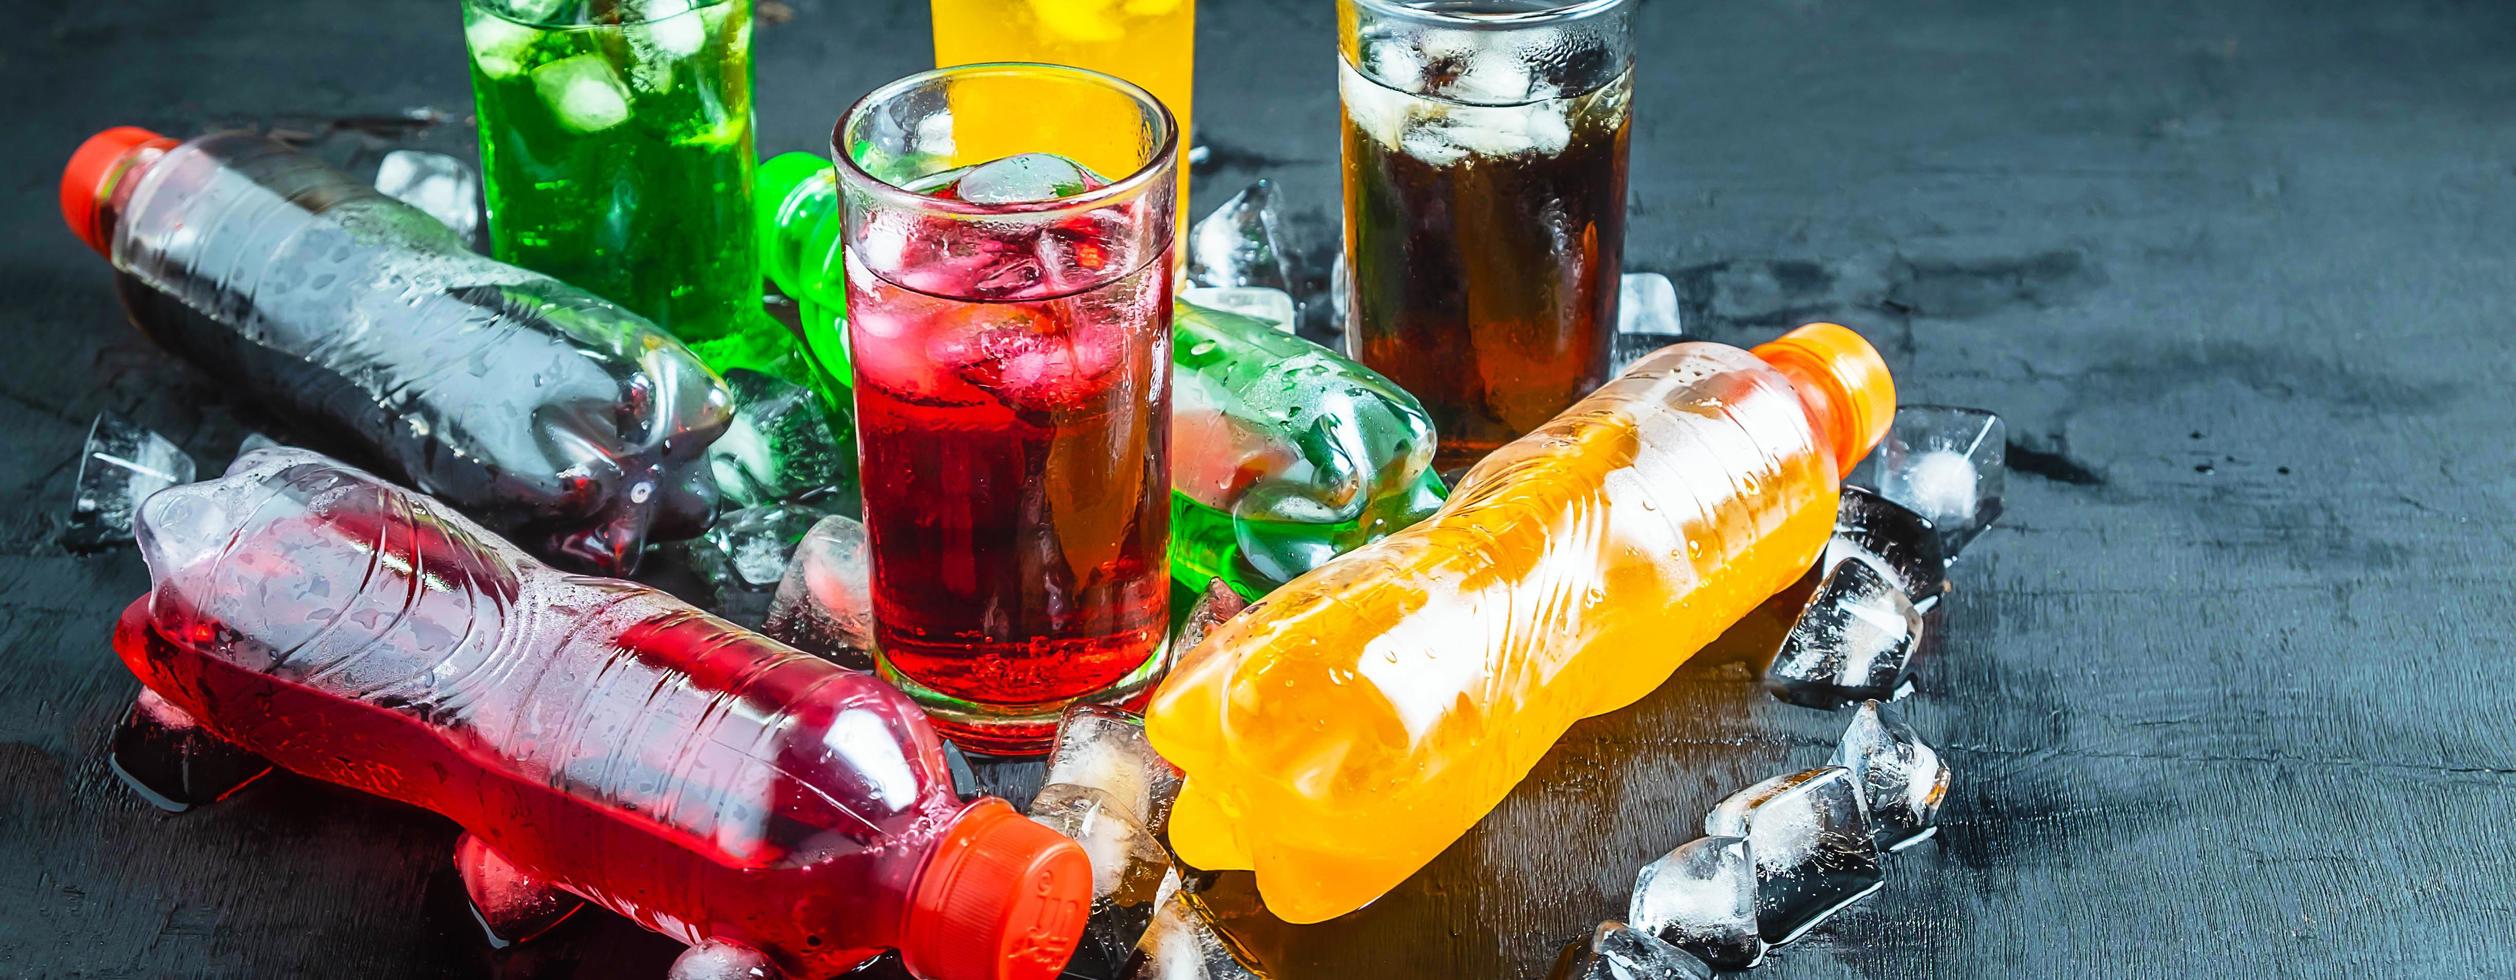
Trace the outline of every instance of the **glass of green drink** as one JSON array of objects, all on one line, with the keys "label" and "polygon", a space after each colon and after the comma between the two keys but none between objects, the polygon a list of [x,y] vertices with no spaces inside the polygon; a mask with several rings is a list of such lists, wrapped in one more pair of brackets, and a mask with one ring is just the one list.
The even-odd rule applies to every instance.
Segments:
[{"label": "glass of green drink", "polygon": [[762,313],[759,265],[750,196],[754,177],[750,0],[465,0],[463,7],[477,107],[490,234],[496,258],[548,274],[622,304],[693,344],[715,368],[758,366],[747,361],[774,357],[784,331]]}]

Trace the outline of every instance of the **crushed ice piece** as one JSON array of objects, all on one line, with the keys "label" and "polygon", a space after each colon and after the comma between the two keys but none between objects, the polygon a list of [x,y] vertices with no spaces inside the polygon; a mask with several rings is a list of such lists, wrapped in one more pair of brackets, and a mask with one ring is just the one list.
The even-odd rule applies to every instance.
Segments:
[{"label": "crushed ice piece", "polygon": [[1066,709],[1049,752],[1044,783],[1062,783],[1100,790],[1153,832],[1163,834],[1184,774],[1156,752],[1147,738],[1142,717],[1108,705],[1077,703]]},{"label": "crushed ice piece", "polygon": [[1947,587],[1946,566],[1938,532],[1927,518],[1864,487],[1846,486],[1833,533],[1820,564],[1829,571],[1848,559],[1860,559],[1884,574],[1902,590],[1916,608],[1927,613],[1943,595]]},{"label": "crushed ice piece", "polygon": [[1640,334],[1673,337],[1683,336],[1682,318],[1674,285],[1667,276],[1654,272],[1624,274],[1620,279],[1618,332],[1622,334]]},{"label": "crushed ice piece", "polygon": [[1844,561],[1827,573],[1791,628],[1765,675],[1764,685],[1780,700],[1828,710],[1859,701],[1892,699],[1911,676],[1912,661],[1923,634],[1925,620],[1899,588],[1866,561]]},{"label": "crushed ice piece", "polygon": [[1768,947],[1757,928],[1757,878],[1750,847],[1742,837],[1701,837],[1677,848],[1640,871],[1630,900],[1627,921],[1636,928],[1722,969],[1749,969],[1760,963]]},{"label": "crushed ice piece", "polygon": [[1180,877],[1175,870],[1165,875],[1155,898],[1156,911],[1124,973],[1123,980],[1261,980],[1260,976],[1241,964],[1232,954],[1231,948],[1184,894]]},{"label": "crushed ice piece", "polygon": [[1587,945],[1574,944],[1559,961],[1549,980],[1709,980],[1714,975],[1705,963],[1643,931],[1612,920],[1599,924]]},{"label": "crushed ice piece", "polygon": [[109,755],[110,768],[147,802],[167,812],[180,812],[220,800],[271,770],[270,764],[254,754],[206,731],[186,712],[143,687],[128,714],[114,732]]},{"label": "crushed ice piece", "polygon": [[1951,770],[1935,750],[1879,700],[1865,701],[1841,738],[1833,764],[1849,769],[1863,794],[1876,843],[1883,848],[1896,851],[1930,838],[1936,831],[1936,819],[1951,781]]},{"label": "crushed ice piece", "polygon": [[260,450],[281,447],[285,444],[261,432],[249,432],[240,442],[236,455],[240,457]]},{"label": "crushed ice piece", "polygon": [[60,539],[63,545],[74,550],[90,550],[132,540],[134,516],[140,503],[156,491],[195,480],[195,462],[171,441],[110,410],[96,415],[84,444],[68,524]]},{"label": "crushed ice piece", "polygon": [[874,624],[870,585],[870,564],[866,531],[861,523],[844,515],[829,515],[813,526],[796,547],[768,613],[762,632],[794,647],[857,670],[873,669]]},{"label": "crushed ice piece", "polygon": [[1768,779],[1724,799],[1706,816],[1704,828],[1707,835],[1745,837],[1756,866],[1759,931],[1767,942],[1778,946],[1794,940],[1838,910],[1882,887],[1880,858],[1852,771],[1836,765]]},{"label": "crushed ice piece", "polygon": [[1045,202],[1081,194],[1100,183],[1079,163],[1054,154],[1033,152],[1014,155],[982,163],[968,169],[954,185],[958,199],[974,204],[993,205]]},{"label": "crushed ice piece", "polygon": [[1213,309],[1245,315],[1271,323],[1280,331],[1294,334],[1298,318],[1297,306],[1291,295],[1279,289],[1260,287],[1229,287],[1195,286],[1179,290],[1177,300]]},{"label": "crushed ice piece", "polygon": [[722,496],[735,505],[797,500],[847,483],[853,453],[832,427],[820,396],[810,389],[761,372],[738,368],[724,372],[725,383],[734,396],[734,415],[727,429],[708,449],[709,460]]},{"label": "crushed ice piece", "polygon": [[453,860],[475,919],[491,948],[502,948],[543,935],[586,904],[583,899],[522,871],[468,831],[458,839]]},{"label": "crushed ice piece", "polygon": [[1289,252],[1281,243],[1282,220],[1278,216],[1273,182],[1261,178],[1196,222],[1189,231],[1187,271],[1190,282],[1205,287],[1265,287],[1291,294],[1293,275]]},{"label": "crushed ice piece", "polygon": [[831,515],[832,503],[823,498],[790,503],[780,502],[758,504],[720,515],[697,546],[690,548],[693,566],[717,591],[765,592],[781,584],[794,551],[817,522]]},{"label": "crushed ice piece", "polygon": [[1211,631],[1248,606],[1248,600],[1229,587],[1220,577],[1210,578],[1204,591],[1193,603],[1183,617],[1179,631],[1171,645],[1172,655],[1176,657],[1198,646]]},{"label": "crushed ice piece", "polygon": [[469,244],[481,225],[480,180],[469,163],[446,154],[418,150],[398,149],[383,155],[374,182],[379,192],[425,211]]},{"label": "crushed ice piece", "polygon": [[687,948],[672,962],[665,980],[778,980],[782,975],[768,956],[751,948],[719,940],[710,940]]},{"label": "crushed ice piece", "polygon": [[600,54],[583,54],[549,62],[531,70],[531,76],[540,97],[564,126],[579,133],[601,132],[625,122],[630,117],[629,90]]},{"label": "crushed ice piece", "polygon": [[517,9],[526,5],[519,3],[509,3],[506,16],[486,11],[467,17],[465,31],[467,44],[473,61],[486,76],[497,79],[511,78],[524,70],[524,64],[542,33],[527,24],[542,21],[545,17],[532,17]]},{"label": "crushed ice piece", "polygon": [[2000,416],[1983,410],[1939,405],[1914,405],[1900,408],[1878,455],[1877,488],[1883,497],[1908,507],[1933,523],[1940,537],[1943,557],[1951,561],[2002,513],[2005,476],[2006,425]]},{"label": "crushed ice piece", "polygon": [[1050,781],[1039,793],[1028,810],[1030,818],[1081,844],[1093,870],[1094,892],[1086,928],[1067,968],[1069,975],[1105,980],[1117,980],[1154,915],[1158,896],[1167,876],[1174,876],[1165,847],[1134,815],[1103,790]]}]

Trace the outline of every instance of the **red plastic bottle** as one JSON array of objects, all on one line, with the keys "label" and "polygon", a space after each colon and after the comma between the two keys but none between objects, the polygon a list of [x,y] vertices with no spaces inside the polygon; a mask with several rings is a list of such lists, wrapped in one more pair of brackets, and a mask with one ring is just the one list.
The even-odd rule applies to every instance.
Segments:
[{"label": "red plastic bottle", "polygon": [[243,457],[223,478],[159,492],[141,507],[138,531],[156,586],[124,614],[114,637],[119,655],[150,690],[218,736],[294,772],[431,809],[468,830],[458,861],[470,893],[562,900],[551,924],[581,897],[682,941],[754,950],[790,978],[830,977],[895,947],[911,971],[938,980],[1052,978],[1067,960],[1085,920],[1092,874],[1080,848],[990,797],[966,805],[954,795],[939,740],[909,700],[882,683],[743,630],[639,584],[555,572],[437,503],[305,450],[269,449]]}]

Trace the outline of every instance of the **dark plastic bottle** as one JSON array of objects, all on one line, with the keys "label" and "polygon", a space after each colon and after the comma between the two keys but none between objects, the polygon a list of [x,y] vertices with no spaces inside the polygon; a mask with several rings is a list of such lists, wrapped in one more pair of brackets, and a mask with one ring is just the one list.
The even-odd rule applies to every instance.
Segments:
[{"label": "dark plastic bottle", "polygon": [[[791,978],[833,977],[893,948],[913,973],[936,980],[1048,980],[1066,963],[1084,923],[1093,873],[1079,846],[990,797],[964,804],[955,794],[940,741],[911,701],[875,678],[791,649],[635,583],[556,572],[432,501],[303,449],[264,449],[241,458],[223,478],[161,491],[142,505],[138,533],[155,585],[121,617],[114,646],[147,688],[211,735],[294,772],[430,809],[466,828],[456,859],[474,901],[543,908],[541,929],[585,898],[662,934],[712,950],[738,949]],[[496,931],[511,909],[485,906],[481,918]]]},{"label": "dark plastic bottle", "polygon": [[117,286],[130,317],[151,338],[313,436],[356,451],[365,461],[497,528],[548,558],[612,574],[632,569],[645,539],[687,537],[703,531],[716,495],[703,450],[729,422],[731,396],[690,350],[640,317],[572,286],[474,254],[436,220],[302,153],[249,133],[214,134],[182,142],[123,126],[94,135],[75,152],[62,178],[61,203],[70,228],[117,267]]}]

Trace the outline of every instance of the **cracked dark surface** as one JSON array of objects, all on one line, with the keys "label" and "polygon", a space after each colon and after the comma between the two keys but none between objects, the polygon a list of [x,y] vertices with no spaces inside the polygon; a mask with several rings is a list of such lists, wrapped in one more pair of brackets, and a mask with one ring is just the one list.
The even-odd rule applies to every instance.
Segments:
[{"label": "cracked dark surface", "polygon": [[[2515,604],[2516,450],[2510,448],[2516,317],[2516,6],[2489,0],[2075,4],[2046,1],[1651,3],[1642,12],[1629,265],[1677,280],[1690,332],[1745,343],[1806,318],[1840,319],[1880,340],[1908,400],[1984,406],[2006,414],[2012,435],[2008,517],[1959,563],[1906,716],[1957,770],[1940,837],[1891,860],[1887,889],[1771,959],[1764,977],[2516,975],[2516,738]],[[0,53],[0,79],[15,96],[0,287],[15,354],[0,363],[9,512],[0,532],[0,977],[660,976],[672,944],[595,915],[504,954],[479,948],[449,869],[454,830],[436,818],[290,778],[267,779],[220,806],[166,818],[114,782],[102,751],[135,686],[104,646],[112,614],[147,582],[134,552],[71,557],[52,545],[89,417],[111,406],[170,435],[214,469],[249,427],[215,382],[169,364],[119,318],[102,265],[59,226],[53,181],[75,141],[112,123],[189,133],[217,121],[360,119],[352,134],[395,129],[414,106],[469,114],[463,47],[453,2],[132,3],[34,5]],[[1379,906],[1318,928],[1248,927],[1242,938],[1285,978],[1533,977],[1598,919],[1619,914],[1635,868],[1695,834],[1703,809],[1734,788],[1824,759],[1846,717],[1782,705],[1760,692],[1740,638],[1630,709],[1582,724],[1482,826]],[[1308,272],[1325,275],[1338,191],[1331,3],[1203,0],[1200,123],[1219,154],[1195,190],[1204,209],[1261,175],[1277,180]],[[922,67],[930,49],[919,0],[788,0],[793,16],[758,37],[762,150],[817,150],[843,105],[876,83]],[[984,762],[986,778],[1020,797],[1037,768]]]}]

